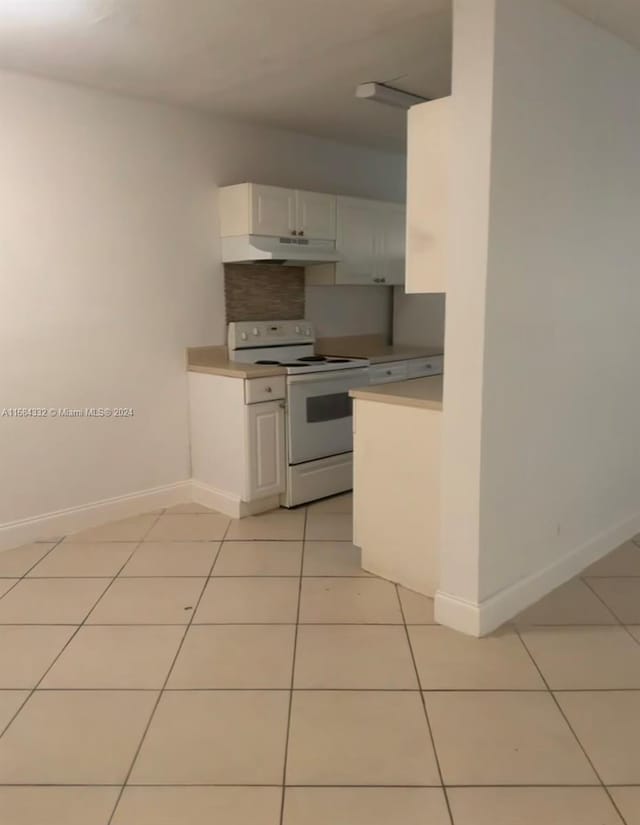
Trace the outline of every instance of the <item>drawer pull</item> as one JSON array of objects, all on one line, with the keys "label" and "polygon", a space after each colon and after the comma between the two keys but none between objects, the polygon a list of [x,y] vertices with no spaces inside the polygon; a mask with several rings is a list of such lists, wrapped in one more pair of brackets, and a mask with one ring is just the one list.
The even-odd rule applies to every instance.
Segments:
[{"label": "drawer pull", "polygon": [[266,386],[264,389],[265,393],[272,393],[273,391],[271,386]]}]

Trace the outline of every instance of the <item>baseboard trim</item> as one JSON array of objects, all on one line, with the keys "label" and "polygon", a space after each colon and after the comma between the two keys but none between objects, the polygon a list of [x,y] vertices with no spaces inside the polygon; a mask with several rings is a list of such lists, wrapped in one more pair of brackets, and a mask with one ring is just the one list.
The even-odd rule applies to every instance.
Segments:
[{"label": "baseboard trim", "polygon": [[193,501],[236,519],[269,511],[279,507],[279,496],[275,495],[249,502],[243,500],[198,481],[192,480],[191,485],[191,496]]},{"label": "baseboard trim", "polygon": [[640,514],[625,521],[570,552],[546,567],[520,580],[477,604],[460,599],[449,593],[439,590],[435,598],[435,617],[437,622],[473,636],[482,636],[491,632],[543,597],[581,572],[587,567],[605,556],[614,549],[640,532]]},{"label": "baseboard trim", "polygon": [[477,637],[481,635],[480,624],[480,605],[469,602],[442,591],[438,590],[435,595],[434,610],[434,616],[437,623],[468,635]]},{"label": "baseboard trim", "polygon": [[97,526],[103,523],[133,516],[156,509],[160,509],[192,500],[192,483],[190,479],[172,484],[98,501],[72,508],[51,512],[38,517],[20,520],[0,525],[0,551],[31,542],[60,536]]}]

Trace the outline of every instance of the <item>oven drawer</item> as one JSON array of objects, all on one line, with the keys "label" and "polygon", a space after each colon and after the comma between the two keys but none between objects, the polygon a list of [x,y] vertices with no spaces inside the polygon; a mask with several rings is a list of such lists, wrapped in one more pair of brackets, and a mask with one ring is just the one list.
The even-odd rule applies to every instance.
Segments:
[{"label": "oven drawer", "polygon": [[388,363],[376,365],[371,367],[369,372],[370,384],[379,384],[403,380],[408,377],[407,362],[402,360],[402,362]]},{"label": "oven drawer", "polygon": [[273,377],[257,378],[245,380],[245,403],[250,404],[281,399],[285,398],[285,380],[284,376],[271,376]]},{"label": "oven drawer", "polygon": [[435,357],[414,359],[408,361],[408,378],[415,378],[441,374],[443,371],[443,355],[433,356]]}]

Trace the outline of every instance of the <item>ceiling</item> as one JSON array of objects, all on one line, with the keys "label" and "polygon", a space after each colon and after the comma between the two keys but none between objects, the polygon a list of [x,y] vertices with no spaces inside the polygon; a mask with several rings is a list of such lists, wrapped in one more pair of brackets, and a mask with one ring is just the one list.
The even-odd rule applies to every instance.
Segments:
[{"label": "ceiling", "polygon": [[[451,0],[0,0],[0,67],[187,106],[312,134],[394,150],[403,150],[405,119],[403,111],[353,98],[356,84],[373,80],[384,81],[426,97],[440,97],[450,92],[451,52]],[[640,47],[640,3],[636,0],[562,0],[565,4]]]}]

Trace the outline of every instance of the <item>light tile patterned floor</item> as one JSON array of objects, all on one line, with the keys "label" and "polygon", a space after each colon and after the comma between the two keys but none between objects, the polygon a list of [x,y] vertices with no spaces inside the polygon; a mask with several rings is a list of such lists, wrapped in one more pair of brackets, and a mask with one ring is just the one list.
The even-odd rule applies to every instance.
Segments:
[{"label": "light tile patterned floor", "polygon": [[0,825],[371,825],[640,825],[640,545],[630,541],[489,638],[474,641],[434,624],[432,601],[363,572],[351,539],[351,496],[342,496],[292,511],[280,511],[235,522],[192,503],[106,525],[56,541],[38,542],[0,554]]}]

